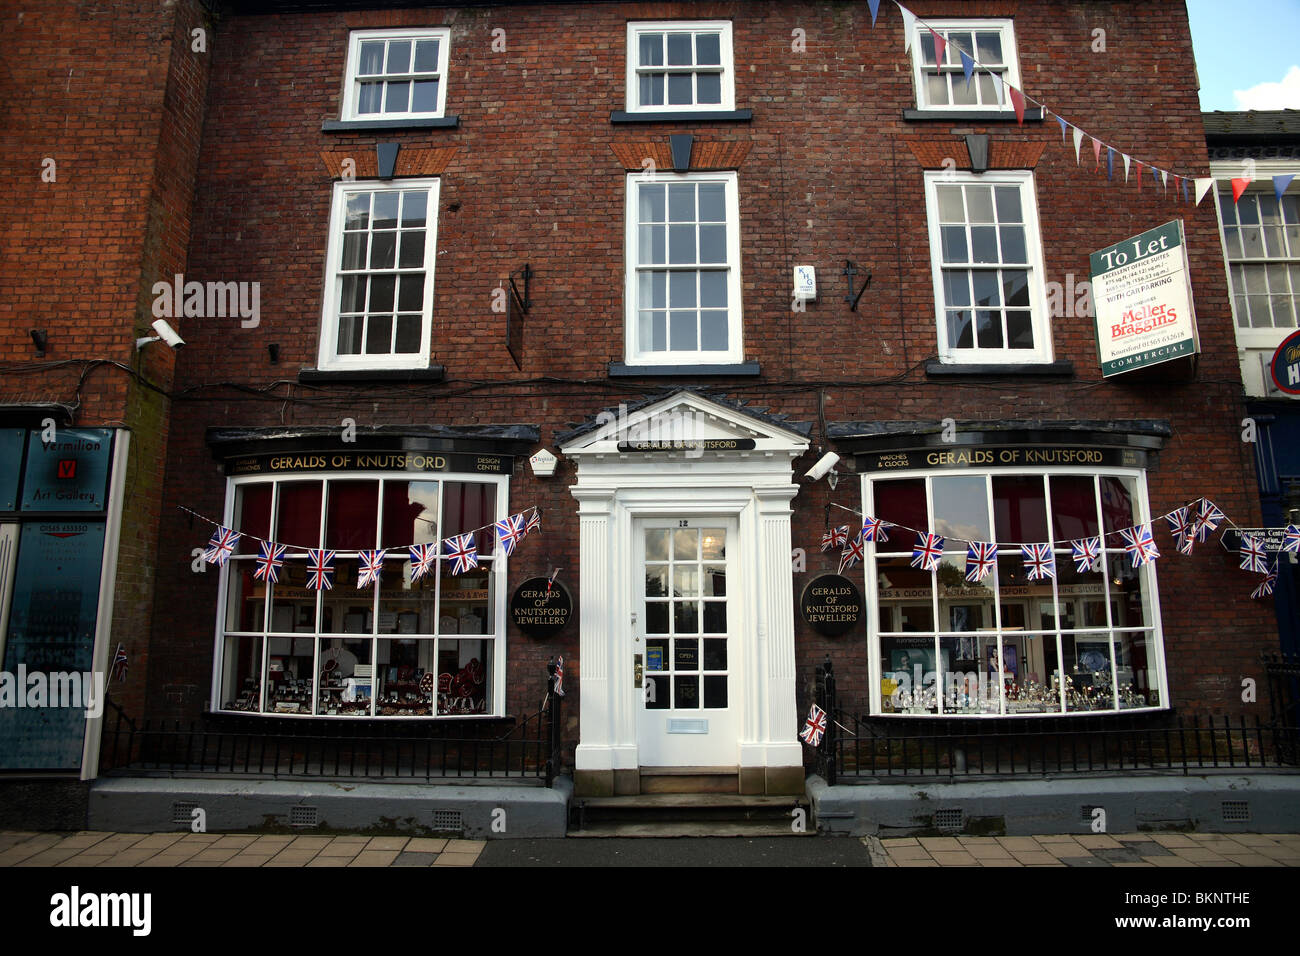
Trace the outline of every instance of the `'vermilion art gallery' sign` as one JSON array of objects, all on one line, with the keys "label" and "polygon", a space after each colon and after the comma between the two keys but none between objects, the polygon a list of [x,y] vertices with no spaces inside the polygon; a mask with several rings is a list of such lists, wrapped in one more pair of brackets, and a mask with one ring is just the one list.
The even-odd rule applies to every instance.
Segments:
[{"label": "'vermilion art gallery' sign", "polygon": [[1107,377],[1199,353],[1199,341],[1195,321],[1182,220],[1175,220],[1090,255],[1097,344],[1103,377]]}]

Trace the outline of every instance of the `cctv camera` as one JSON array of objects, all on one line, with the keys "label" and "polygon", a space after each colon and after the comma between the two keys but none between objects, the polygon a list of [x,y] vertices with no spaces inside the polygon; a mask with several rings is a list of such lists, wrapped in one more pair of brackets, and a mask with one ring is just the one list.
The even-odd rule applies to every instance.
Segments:
[{"label": "cctv camera", "polygon": [[167,322],[163,319],[158,319],[151,324],[158,337],[173,349],[178,349],[184,346],[185,342]]},{"label": "cctv camera", "polygon": [[838,455],[832,452],[828,452],[819,459],[805,474],[805,479],[809,481],[817,481],[828,473],[840,460]]}]

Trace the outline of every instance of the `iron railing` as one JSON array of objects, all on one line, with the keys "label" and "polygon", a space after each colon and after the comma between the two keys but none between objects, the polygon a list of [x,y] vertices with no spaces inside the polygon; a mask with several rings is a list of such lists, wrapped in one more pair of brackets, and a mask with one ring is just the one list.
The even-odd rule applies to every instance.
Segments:
[{"label": "iron railing", "polygon": [[134,721],[110,699],[109,707],[114,716],[106,725],[101,744],[100,773],[107,775],[158,774],[175,776],[222,775],[398,781],[498,777],[537,778],[550,788],[561,769],[562,695],[556,693],[555,664],[548,664],[547,692],[539,710],[502,728],[502,721],[314,721],[207,714],[199,721]]},{"label": "iron railing", "polygon": [[1190,717],[1161,714],[1126,717],[1122,715],[1004,721],[927,718],[882,718],[850,713],[837,705],[834,675],[829,660],[818,668],[816,701],[828,714],[827,732],[817,753],[816,767],[829,784],[894,777],[1011,777],[1111,773],[1157,773],[1198,774],[1208,771],[1271,770],[1297,773],[1297,727],[1243,716]]}]

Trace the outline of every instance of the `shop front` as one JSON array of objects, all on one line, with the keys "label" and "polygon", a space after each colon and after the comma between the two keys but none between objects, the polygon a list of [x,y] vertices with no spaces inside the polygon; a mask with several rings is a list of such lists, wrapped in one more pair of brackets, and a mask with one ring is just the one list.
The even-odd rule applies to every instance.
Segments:
[{"label": "shop front", "polygon": [[795,486],[790,463],[807,449],[806,428],[682,391],[653,402],[606,413],[560,439],[562,454],[578,463],[572,491],[579,504],[581,580],[581,690],[580,739],[576,752],[575,790],[579,795],[634,794],[652,790],[665,777],[676,778],[670,789],[718,788],[743,793],[797,793],[803,790],[802,754],[797,738],[790,518]]},{"label": "shop front", "polygon": [[310,430],[288,438],[213,430],[208,442],[225,462],[227,488],[221,525],[241,535],[233,554],[223,563],[213,655],[212,712],[285,718],[405,720],[504,716],[507,711],[507,604],[509,567],[493,525],[521,509],[510,497],[515,455],[537,441],[535,428],[511,425],[508,435],[371,434],[347,444]]},{"label": "shop front", "polygon": [[118,539],[129,434],[125,429],[57,428],[51,418],[41,427],[0,429],[0,661],[0,771],[77,773],[84,778],[93,775],[110,669],[109,648]]},{"label": "shop front", "polygon": [[1139,546],[1153,526],[1146,476],[1168,427],[1152,422],[1107,423],[1063,422],[1026,427],[965,422],[946,432],[933,425],[840,423],[829,430],[839,447],[855,452],[864,516],[883,522],[874,545],[865,549],[863,565],[868,614],[869,713],[876,716],[991,718],[1072,716],[1168,709],[1169,704],[1156,565]]}]

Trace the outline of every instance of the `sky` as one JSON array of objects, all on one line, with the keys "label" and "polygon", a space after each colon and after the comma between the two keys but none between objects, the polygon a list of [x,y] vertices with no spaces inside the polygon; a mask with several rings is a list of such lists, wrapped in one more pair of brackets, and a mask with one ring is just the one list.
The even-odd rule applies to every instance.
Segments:
[{"label": "sky", "polygon": [[1196,63],[1201,85],[1200,100],[1202,111],[1300,108],[1300,10],[1300,0],[1239,0],[1235,3],[1226,3],[1221,0],[1187,0]]}]

